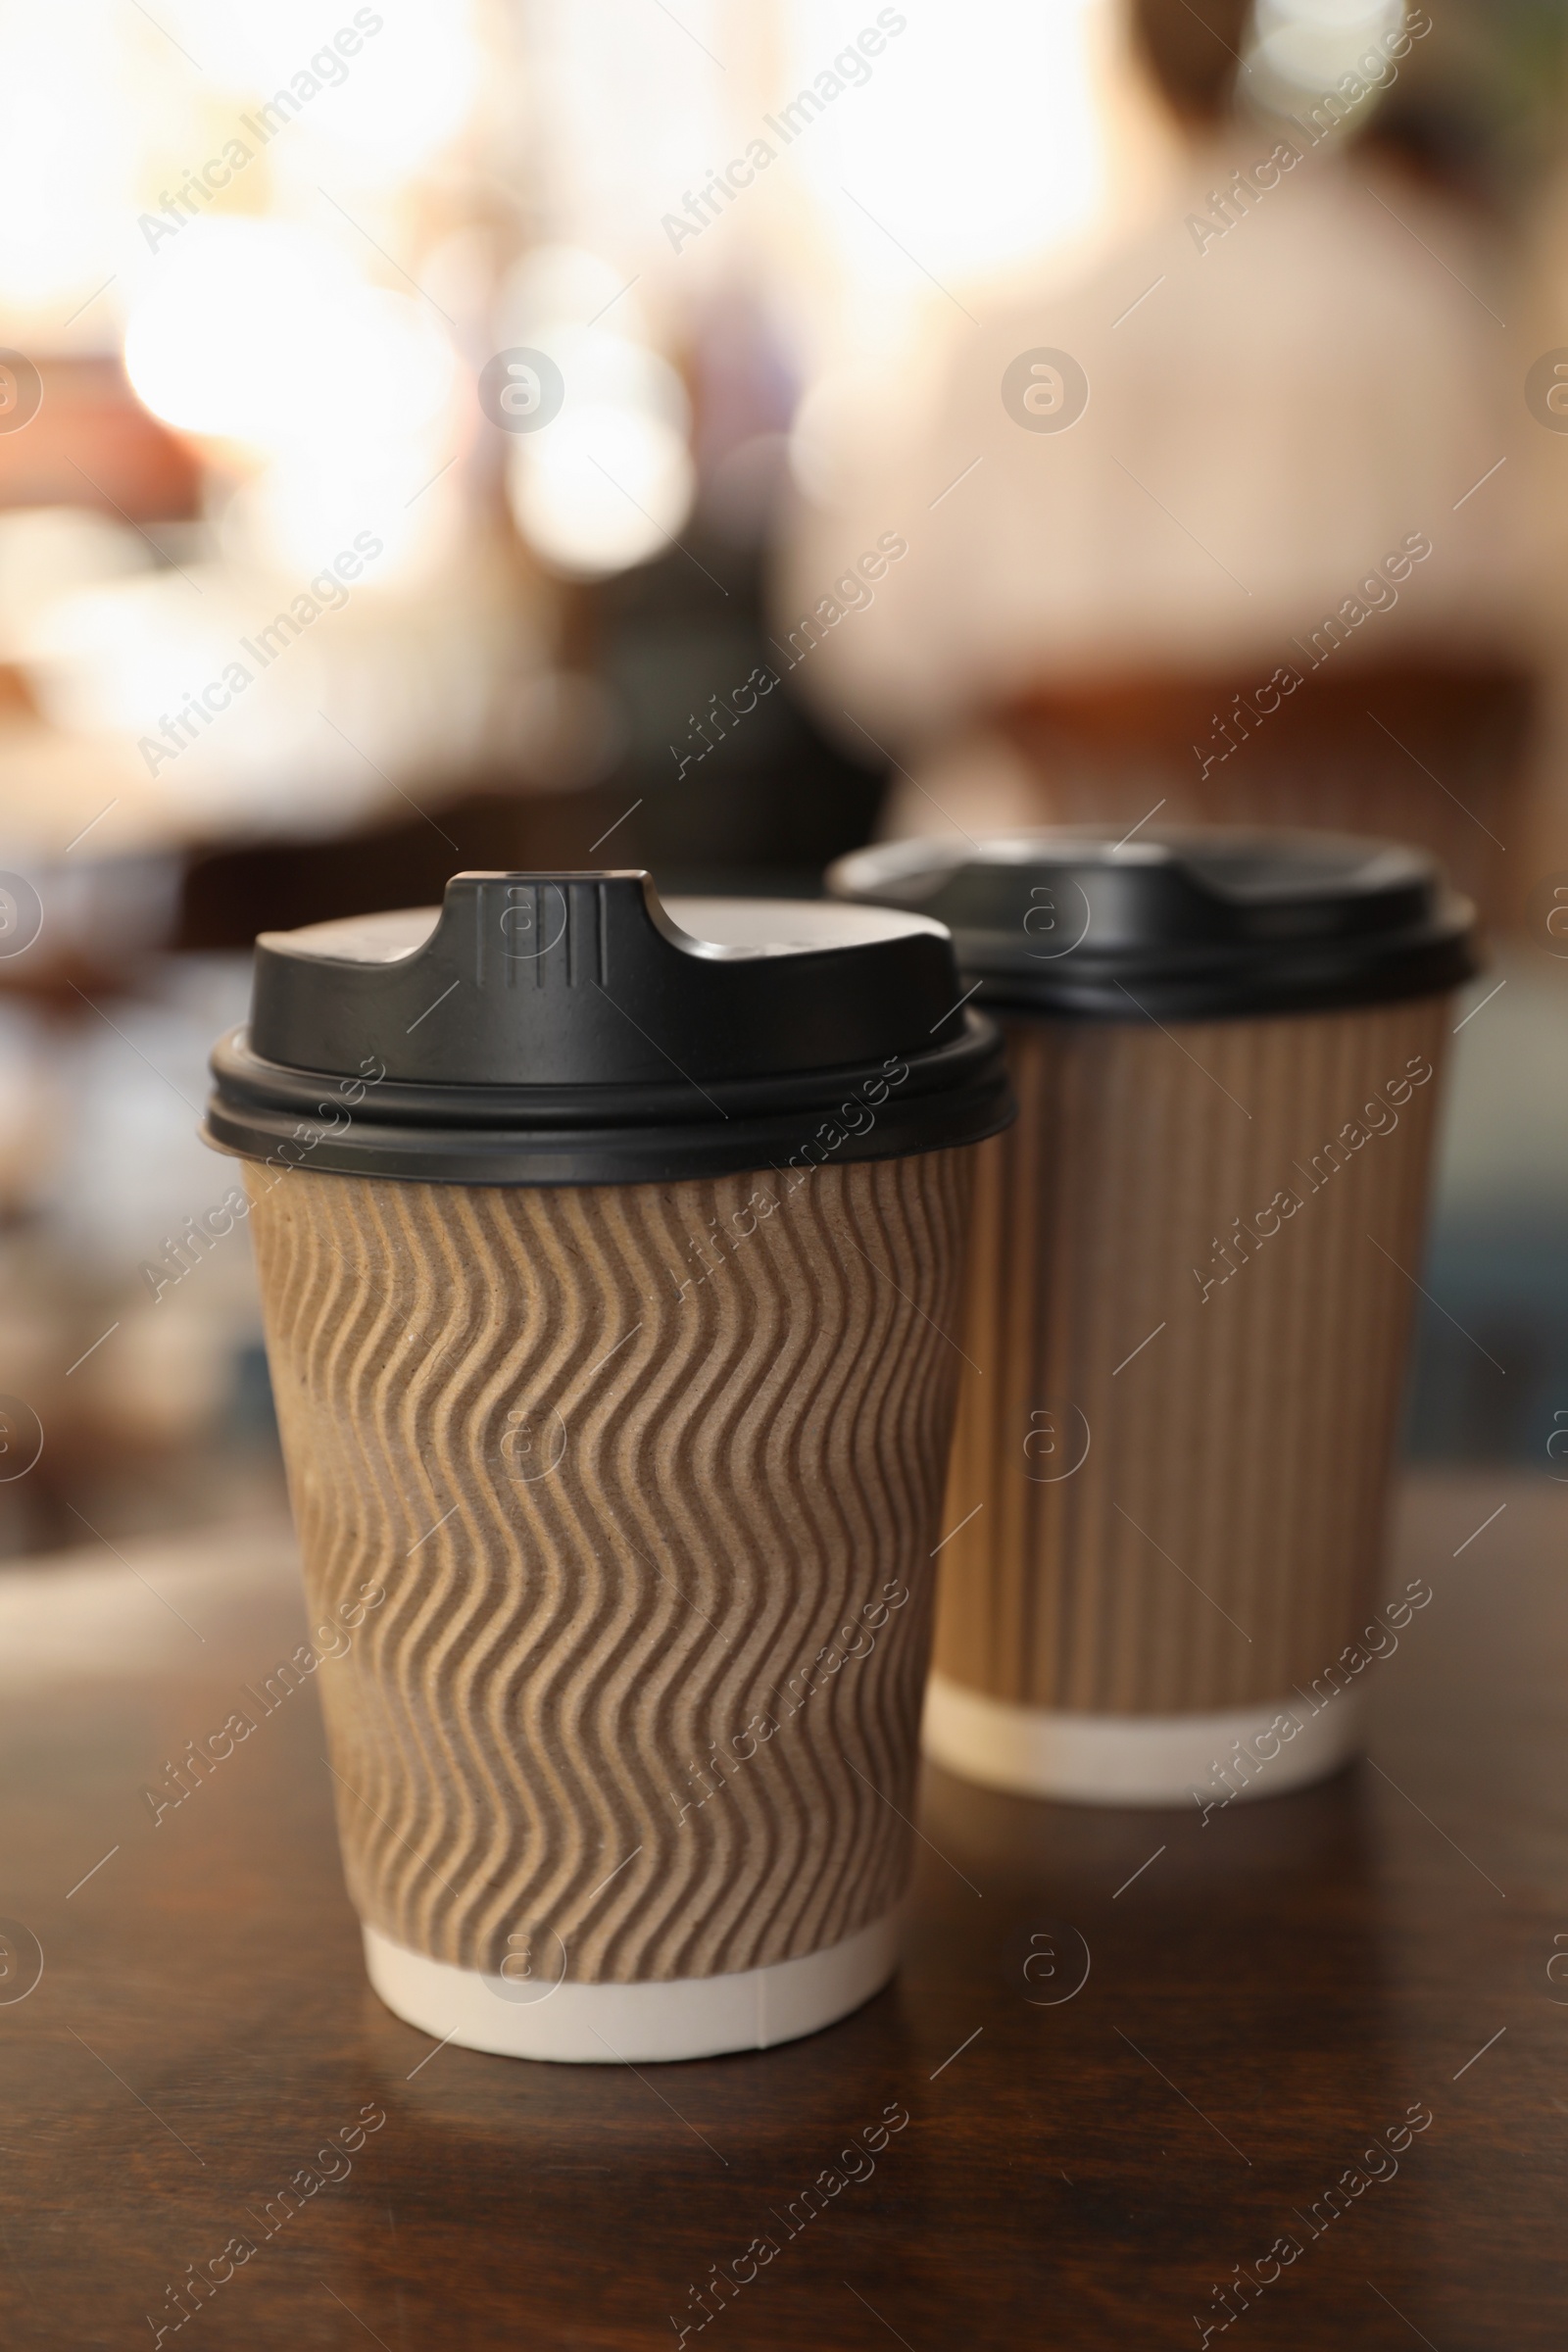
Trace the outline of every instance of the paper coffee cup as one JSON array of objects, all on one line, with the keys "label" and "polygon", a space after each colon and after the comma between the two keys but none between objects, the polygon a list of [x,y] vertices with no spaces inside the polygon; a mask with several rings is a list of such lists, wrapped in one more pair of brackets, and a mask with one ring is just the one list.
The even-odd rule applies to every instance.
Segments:
[{"label": "paper coffee cup", "polygon": [[459,875],[443,906],[262,939],[251,1026],[217,1049],[209,1139],[244,1156],[275,1395],[314,1619],[356,1624],[350,1648],[319,1673],[345,1868],[376,1991],[410,2023],[479,2049],[581,2061],[675,2059],[771,2043],[818,2029],[868,1998],[896,1966],[941,1494],[957,1374],[960,1261],[977,1143],[1010,1114],[996,1033],[964,1010],[947,934],[925,919],[805,905],[658,901],[643,875]]},{"label": "paper coffee cup", "polygon": [[1386,1507],[1421,1258],[1433,1125],[1451,988],[1471,972],[1471,914],[1422,853],[1336,836],[1175,832],[1125,844],[1080,829],[980,844],[978,854],[923,842],[859,855],[834,869],[837,889],[931,908],[953,923],[965,975],[1004,1021],[1020,1118],[979,1157],[962,1345],[985,1375],[961,1396],[947,1497],[938,1628],[925,1722],[926,1750],[947,1767],[993,1787],[1087,1802],[1221,1806],[1321,1778],[1354,1752],[1365,1698],[1422,1597],[1378,1609]]}]

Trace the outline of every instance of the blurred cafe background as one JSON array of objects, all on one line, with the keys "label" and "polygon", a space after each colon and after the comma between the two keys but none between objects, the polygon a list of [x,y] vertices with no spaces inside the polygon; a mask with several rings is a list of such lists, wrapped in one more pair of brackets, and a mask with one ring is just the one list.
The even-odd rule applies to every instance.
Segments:
[{"label": "blurred cafe background", "polygon": [[433,898],[459,867],[649,865],[664,887],[808,894],[828,859],[872,837],[1080,818],[1319,822],[1428,841],[1485,908],[1494,964],[1457,1010],[1447,1128],[1406,1444],[1423,1459],[1515,1461],[1568,1477],[1568,21],[1548,0],[77,0],[66,10],[0,5],[0,1556],[34,1555],[277,1508],[281,1492],[245,1233],[191,1240],[232,1174],[195,1140],[208,1046],[244,1008],[256,931]]}]

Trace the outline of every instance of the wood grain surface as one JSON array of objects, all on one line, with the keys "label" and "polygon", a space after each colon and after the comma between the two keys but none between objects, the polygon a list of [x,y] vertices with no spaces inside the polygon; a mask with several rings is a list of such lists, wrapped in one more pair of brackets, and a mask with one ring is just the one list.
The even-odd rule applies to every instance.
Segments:
[{"label": "wood grain surface", "polygon": [[[890,1989],[842,2026],[773,2053],[643,2070],[535,2066],[439,2047],[384,2011],[368,1987],[341,1877],[317,1689],[325,1662],[156,1826],[142,1792],[307,1631],[287,1535],[277,1529],[79,1555],[0,1581],[6,1975],[0,1978],[0,2325],[8,2348],[149,2345],[176,2309],[167,2290],[254,2247],[165,2343],[226,2352],[582,2346],[628,2352],[678,2342],[755,2352],[1197,2346],[1225,2280],[1267,2276],[1223,2333],[1226,2347],[1529,2352],[1562,2343],[1568,2030],[1568,1916],[1566,1486],[1482,1473],[1428,1478],[1405,1492],[1388,1589],[1420,1573],[1435,1594],[1388,1659],[1373,1664],[1371,1759],[1317,1789],[1197,1817],[1072,1809],[990,1794],[927,1772],[906,1966]],[[19,2000],[30,1945],[42,1946],[43,1977]],[[1410,2110],[1432,2120],[1397,2149]]]}]

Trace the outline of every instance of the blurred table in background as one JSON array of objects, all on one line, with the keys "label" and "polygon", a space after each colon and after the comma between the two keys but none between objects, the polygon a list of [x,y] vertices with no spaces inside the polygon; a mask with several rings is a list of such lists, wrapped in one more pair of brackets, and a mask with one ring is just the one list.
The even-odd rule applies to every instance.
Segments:
[{"label": "blurred table in background", "polygon": [[[1568,1803],[1560,1765],[1568,1717],[1567,1486],[1504,1471],[1417,1475],[1405,1489],[1391,1586],[1420,1573],[1435,1594],[1386,1661],[1372,1664],[1372,1759],[1321,1788],[1215,1813],[1071,1810],[987,1794],[928,1770],[906,1963],[893,1987],[841,2027],[765,2054],[659,2069],[538,2067],[431,2044],[370,1994],[339,1875],[318,1700],[307,1685],[158,1827],[142,1792],[304,1634],[287,1530],[270,1522],[7,1570],[0,1584],[8,1864],[0,1890],[10,1985],[40,1980],[0,2008],[6,2155],[0,2286],[8,2345],[119,2346],[180,2317],[167,2291],[240,2236],[257,2249],[204,2304],[193,2339],[213,2347],[668,2346],[716,2305],[712,2280],[765,2234],[779,2249],[701,2329],[738,2351],[1190,2343],[1224,2318],[1212,2295],[1290,2232],[1302,2249],[1245,2315],[1254,2347],[1538,2348],[1560,2344],[1568,2103],[1558,2093],[1568,2027]],[[1433,2120],[1396,2160],[1364,2156],[1415,2108]],[[906,2115],[874,2161],[840,2154],[885,2116]],[[382,2115],[350,2158],[322,2153],[330,2137]],[[828,2171],[840,2184],[806,2225],[801,2192]],[[1353,2167],[1362,2186],[1330,2223],[1324,2197]]]}]

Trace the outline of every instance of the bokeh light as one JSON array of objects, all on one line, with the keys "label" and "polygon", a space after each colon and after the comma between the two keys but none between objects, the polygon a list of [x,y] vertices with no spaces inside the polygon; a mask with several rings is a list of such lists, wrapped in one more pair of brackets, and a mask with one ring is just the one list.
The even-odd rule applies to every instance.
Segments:
[{"label": "bokeh light", "polygon": [[540,341],[560,369],[566,389],[561,415],[538,432],[519,435],[510,445],[507,481],[513,514],[535,551],[560,571],[582,578],[607,575],[641,564],[667,546],[685,522],[695,493],[695,471],[688,448],[689,405],[680,379],[664,360],[623,335],[589,326],[566,326]]},{"label": "bokeh light", "polygon": [[191,222],[163,261],[158,280],[131,315],[125,334],[125,366],[136,393],[153,413],[180,430],[267,449],[399,441],[428,422],[448,396],[457,361],[433,309],[413,297],[369,285],[331,239],[302,224],[213,218]]},{"label": "bokeh light", "polygon": [[1285,111],[1306,98],[1339,91],[1343,80],[1370,60],[1380,80],[1387,72],[1387,45],[1405,22],[1404,0],[1258,0],[1253,30],[1244,68],[1243,90],[1252,103]]}]

